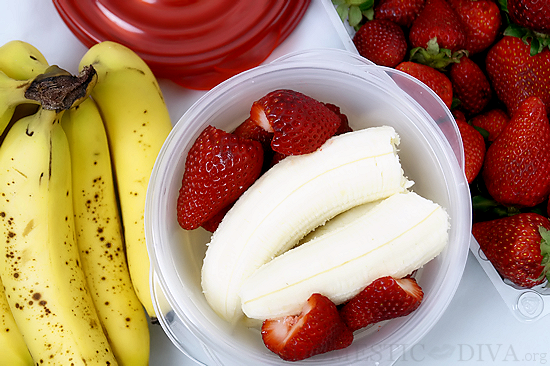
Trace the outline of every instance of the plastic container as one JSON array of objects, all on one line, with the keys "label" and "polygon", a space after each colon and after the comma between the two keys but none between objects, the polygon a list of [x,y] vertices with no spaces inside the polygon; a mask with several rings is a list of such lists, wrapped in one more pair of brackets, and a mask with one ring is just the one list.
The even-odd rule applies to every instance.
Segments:
[{"label": "plastic container", "polygon": [[527,323],[537,321],[550,314],[550,287],[546,287],[546,283],[534,287],[530,289],[520,287],[508,280],[502,277],[487,258],[481,249],[477,241],[472,236],[471,245],[471,250],[474,255],[496,289],[509,310],[519,321]]},{"label": "plastic container", "polygon": [[357,129],[379,125],[392,125],[401,136],[400,155],[405,174],[416,183],[412,190],[445,206],[451,218],[450,242],[441,254],[418,271],[417,278],[425,293],[424,301],[417,311],[406,317],[396,319],[357,332],[353,344],[345,349],[316,356],[293,364],[316,365],[349,365],[357,362],[363,365],[390,365],[425,335],[439,319],[452,299],[464,270],[471,237],[471,211],[469,190],[462,168],[463,154],[457,127],[450,113],[439,98],[423,84],[399,71],[379,67],[350,52],[333,50],[311,50],[289,56],[242,73],[224,82],[207,93],[188,110],[175,126],[161,150],[151,177],[146,206],[146,237],[152,263],[152,291],[159,320],[167,335],[180,350],[199,363],[211,365],[272,365],[285,363],[264,347],[258,329],[249,329],[242,325],[232,328],[211,310],[201,291],[200,276],[202,261],[210,234],[202,229],[187,231],[180,228],[176,220],[176,201],[182,178],[187,151],[201,131],[209,124],[228,130],[233,129],[247,117],[253,101],[278,88],[291,88],[323,101],[337,104],[348,117],[352,128]]}]

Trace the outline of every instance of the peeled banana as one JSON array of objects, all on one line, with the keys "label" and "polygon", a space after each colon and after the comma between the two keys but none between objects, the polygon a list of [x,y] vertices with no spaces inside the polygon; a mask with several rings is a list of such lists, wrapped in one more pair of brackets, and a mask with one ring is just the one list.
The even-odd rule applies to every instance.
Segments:
[{"label": "peeled banana", "polygon": [[149,330],[144,310],[135,293],[128,270],[124,248],[124,242],[112,172],[108,141],[101,116],[94,101],[90,97],[77,106],[65,112],[62,119],[62,126],[67,136],[71,155],[73,196],[76,236],[82,267],[99,317],[115,356],[120,365],[127,365],[131,366],[148,365],[150,346]]},{"label": "peeled banana", "polygon": [[6,295],[13,315],[36,364],[63,365],[113,365],[117,364],[94,307],[81,266],[79,255],[75,240],[71,178],[70,152],[66,136],[59,122],[62,112],[40,108],[36,114],[18,120],[9,131],[0,149],[0,228],[2,232],[0,268],[0,276],[4,283]]},{"label": "peeled banana", "polygon": [[395,194],[373,205],[352,209],[346,217],[333,219],[332,227],[319,236],[281,255],[263,266],[244,282],[240,292],[243,311],[249,318],[264,319],[299,314],[303,305],[312,293],[321,293],[338,305],[352,298],[377,278],[388,276],[399,278],[405,277],[428,262],[440,253],[448,242],[449,217],[442,207],[412,192]]},{"label": "peeled banana", "polygon": [[0,365],[13,366],[30,366],[35,365],[26,345],[22,335],[17,326],[14,319],[6,297],[5,296],[3,283],[0,278],[0,351]]},{"label": "peeled banana", "polygon": [[162,145],[172,128],[169,113],[158,84],[150,69],[140,57],[128,48],[119,44],[106,41],[91,47],[81,60],[80,68],[91,64],[98,73],[98,82],[91,94],[99,108],[105,124],[109,140],[118,189],[130,275],[137,294],[150,317],[156,318],[150,291],[150,263],[145,241],[144,226],[144,211],[147,187],[154,163]]},{"label": "peeled banana", "polygon": [[202,287],[208,303],[219,316],[231,322],[236,321],[242,314],[239,292],[245,280],[264,264],[296,245],[300,239],[312,230],[338,214],[355,206],[403,192],[413,184],[404,177],[396,150],[400,139],[393,127],[383,126],[360,130],[333,137],[316,151],[310,154],[287,157],[264,174],[243,194],[224,218],[209,243],[202,269]]}]

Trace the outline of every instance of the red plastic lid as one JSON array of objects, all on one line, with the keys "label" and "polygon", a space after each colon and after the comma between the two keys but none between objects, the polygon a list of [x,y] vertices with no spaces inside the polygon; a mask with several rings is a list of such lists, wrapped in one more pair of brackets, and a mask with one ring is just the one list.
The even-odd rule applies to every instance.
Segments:
[{"label": "red plastic lid", "polygon": [[262,63],[277,46],[288,36],[300,21],[311,0],[91,0],[52,0],[63,20],[80,41],[88,47],[105,40],[115,41],[131,48],[147,62],[157,77],[168,78],[183,86],[194,89],[209,89],[232,76]]}]

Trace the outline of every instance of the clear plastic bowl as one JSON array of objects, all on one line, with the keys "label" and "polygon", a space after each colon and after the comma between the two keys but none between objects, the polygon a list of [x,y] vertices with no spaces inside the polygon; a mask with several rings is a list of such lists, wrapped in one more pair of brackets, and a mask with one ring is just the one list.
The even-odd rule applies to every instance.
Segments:
[{"label": "clear plastic bowl", "polygon": [[181,182],[187,152],[199,133],[209,124],[229,131],[246,119],[252,102],[273,90],[281,88],[295,89],[322,101],[337,104],[347,116],[353,129],[382,125],[392,125],[400,135],[399,155],[406,175],[415,182],[413,190],[445,207],[451,218],[450,241],[445,250],[417,273],[417,279],[426,294],[421,306],[409,316],[392,320],[357,332],[353,344],[348,348],[319,355],[292,364],[317,365],[348,365],[359,362],[363,365],[391,365],[430,330],[446,309],[456,290],[464,270],[471,237],[471,208],[469,190],[463,171],[463,152],[458,130],[451,114],[438,97],[423,84],[399,71],[379,67],[350,52],[334,50],[311,50],[288,56],[237,75],[214,88],[192,106],[175,126],[162,148],[151,177],[147,199],[145,220],[147,244],[152,263],[152,292],[159,321],[168,336],[179,349],[200,364],[239,365],[272,365],[285,363],[263,345],[259,330],[240,325],[233,328],[214,313],[203,296],[200,283],[202,262],[210,234],[202,229],[187,231],[180,228],[176,220],[176,201]]}]

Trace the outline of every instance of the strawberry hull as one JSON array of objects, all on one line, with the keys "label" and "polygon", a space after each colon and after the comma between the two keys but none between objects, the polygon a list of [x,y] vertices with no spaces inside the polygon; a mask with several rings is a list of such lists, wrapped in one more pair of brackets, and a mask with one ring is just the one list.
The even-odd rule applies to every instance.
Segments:
[{"label": "strawberry hull", "polygon": [[[276,89],[292,89],[310,96],[322,102],[337,105],[348,118],[350,127],[354,130],[383,125],[393,126],[403,137],[399,149],[405,174],[415,181],[414,191],[444,206],[452,220],[448,245],[440,255],[419,270],[416,277],[425,294],[422,305],[408,316],[357,331],[360,335],[349,347],[317,355],[310,359],[334,365],[347,365],[350,359],[382,357],[389,362],[392,356],[387,344],[414,344],[435,324],[446,308],[459,283],[468,253],[471,225],[471,209],[468,204],[469,190],[463,174],[458,132],[448,111],[437,97],[423,85],[402,72],[386,73],[349,52],[327,51],[320,57],[314,52],[290,56],[280,61],[245,72],[215,88],[189,109],[173,129],[162,150],[153,173],[148,199],[146,222],[147,242],[154,268],[154,294],[161,324],[177,347],[193,355],[193,344],[203,345],[226,365],[258,364],[275,365],[280,364],[280,358],[266,349],[259,335],[260,323],[245,319],[230,324],[217,316],[207,303],[200,285],[200,271],[210,234],[201,228],[188,231],[181,229],[174,218],[175,198],[181,182],[187,151],[203,129],[209,124],[226,131],[232,131],[247,118],[252,102]],[[201,359],[202,363],[211,364],[211,359]]]}]

